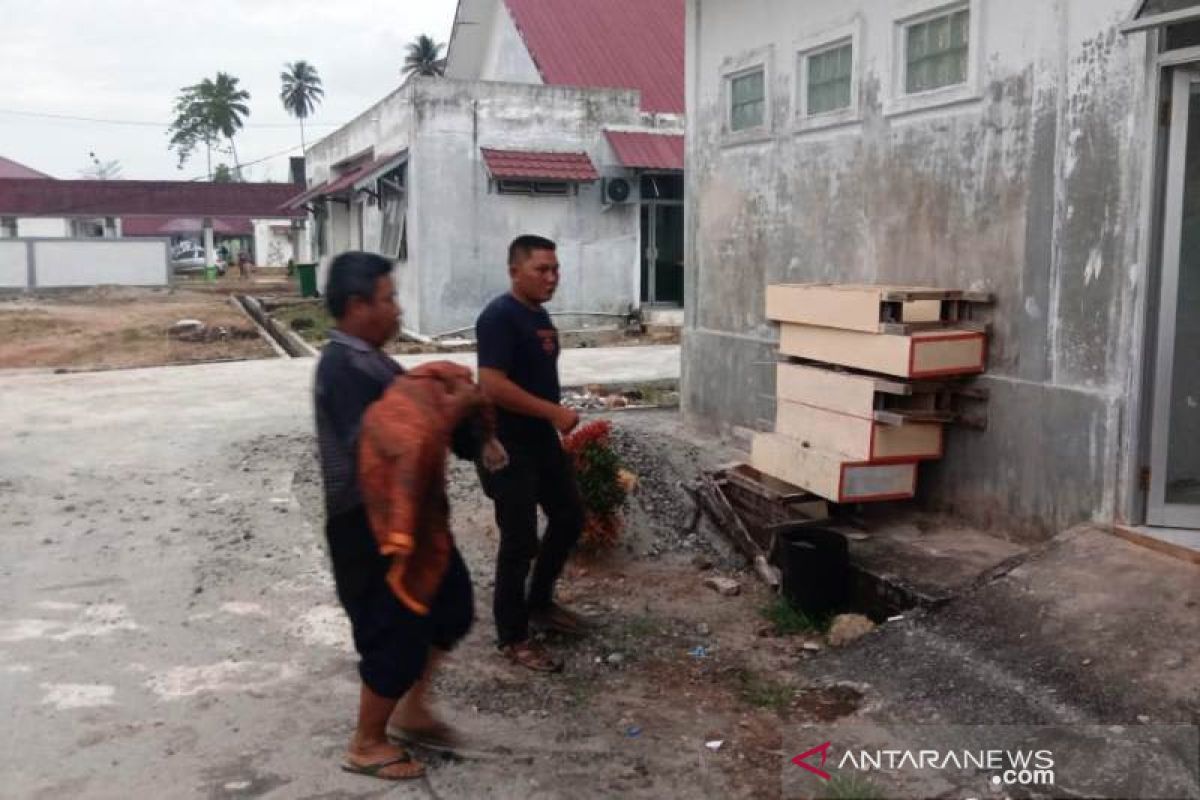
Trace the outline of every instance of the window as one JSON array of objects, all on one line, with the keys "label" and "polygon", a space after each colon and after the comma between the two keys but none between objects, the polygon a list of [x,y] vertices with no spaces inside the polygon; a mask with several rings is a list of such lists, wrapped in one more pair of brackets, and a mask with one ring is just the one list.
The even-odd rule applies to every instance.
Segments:
[{"label": "window", "polygon": [[74,238],[105,238],[106,222],[104,218],[96,218],[88,219],[78,218],[71,220],[71,236]]},{"label": "window", "polygon": [[567,196],[571,190],[571,184],[564,182],[540,182],[525,180],[498,180],[496,184],[497,192],[502,195],[551,196]]},{"label": "window", "polygon": [[904,93],[914,94],[966,83],[968,79],[968,59],[970,28],[969,9],[963,8],[907,25],[904,32],[905,60]]},{"label": "window", "polygon": [[765,121],[765,71],[760,68],[753,71],[730,79],[730,131],[737,132],[762,127]]},{"label": "window", "polygon": [[828,49],[805,56],[806,91],[804,108],[806,117],[850,108],[852,104],[853,74],[853,47],[851,42],[843,42]]},{"label": "window", "polygon": [[0,239],[9,238],[17,238],[18,234],[17,219],[14,217],[0,217]]},{"label": "window", "polygon": [[640,195],[643,200],[682,200],[684,196],[684,180],[682,175],[676,174],[646,174],[641,177],[640,184]]},{"label": "window", "polygon": [[1165,32],[1163,49],[1168,51],[1200,46],[1200,21],[1168,26]]}]

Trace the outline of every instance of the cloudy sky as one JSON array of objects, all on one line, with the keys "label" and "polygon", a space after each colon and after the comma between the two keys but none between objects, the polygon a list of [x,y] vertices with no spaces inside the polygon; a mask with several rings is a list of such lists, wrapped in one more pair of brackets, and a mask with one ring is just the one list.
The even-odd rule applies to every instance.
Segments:
[{"label": "cloudy sky", "polygon": [[[75,178],[90,164],[89,151],[104,161],[120,161],[123,179],[190,179],[205,174],[203,151],[181,169],[166,145],[173,101],[180,88],[224,71],[236,76],[251,95],[248,125],[236,141],[243,163],[295,148],[246,170],[251,180],[287,180],[287,155],[298,154],[300,131],[278,100],[282,64],[303,58],[316,66],[324,82],[325,102],[308,121],[307,137],[310,144],[398,87],[405,43],[424,32],[445,43],[449,37],[456,0],[38,0],[0,0],[0,145],[0,154],[58,178]],[[59,119],[37,114],[144,123],[125,124]]]}]

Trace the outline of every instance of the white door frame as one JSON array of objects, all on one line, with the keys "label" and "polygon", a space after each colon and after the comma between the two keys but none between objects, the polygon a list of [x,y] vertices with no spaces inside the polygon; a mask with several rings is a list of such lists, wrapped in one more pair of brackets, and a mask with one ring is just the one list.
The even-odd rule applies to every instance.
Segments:
[{"label": "white door frame", "polygon": [[1158,313],[1157,346],[1153,377],[1153,401],[1150,428],[1150,477],[1146,509],[1147,523],[1153,526],[1190,528],[1200,528],[1200,505],[1168,504],[1166,496],[1173,377],[1178,311],[1179,272],[1182,266],[1181,249],[1186,166],[1189,125],[1200,125],[1200,119],[1190,119],[1192,89],[1200,84],[1200,68],[1176,67],[1170,82],[1171,118],[1166,157]]}]

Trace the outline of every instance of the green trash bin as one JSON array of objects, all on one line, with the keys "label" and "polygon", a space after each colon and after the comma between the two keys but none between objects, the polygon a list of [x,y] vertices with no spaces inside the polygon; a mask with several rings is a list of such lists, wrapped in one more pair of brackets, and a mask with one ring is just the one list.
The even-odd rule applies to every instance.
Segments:
[{"label": "green trash bin", "polygon": [[297,263],[294,267],[298,276],[302,297],[318,297],[319,295],[317,288],[317,264],[313,263]]}]

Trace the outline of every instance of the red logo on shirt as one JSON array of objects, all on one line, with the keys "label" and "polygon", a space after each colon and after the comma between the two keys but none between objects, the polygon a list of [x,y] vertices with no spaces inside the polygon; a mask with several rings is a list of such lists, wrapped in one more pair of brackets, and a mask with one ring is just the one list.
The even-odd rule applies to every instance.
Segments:
[{"label": "red logo on shirt", "polygon": [[541,342],[544,352],[548,355],[555,355],[558,350],[558,340],[557,331],[553,329],[547,330],[538,330],[537,334]]}]

